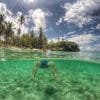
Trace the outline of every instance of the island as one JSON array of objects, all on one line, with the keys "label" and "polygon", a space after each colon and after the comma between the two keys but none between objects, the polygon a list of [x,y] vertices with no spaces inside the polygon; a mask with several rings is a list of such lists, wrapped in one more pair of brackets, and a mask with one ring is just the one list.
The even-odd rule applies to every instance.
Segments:
[{"label": "island", "polygon": [[80,51],[79,46],[77,43],[70,41],[66,40],[68,39],[64,40],[63,39],[59,41],[59,38],[58,41],[54,42],[55,41],[48,42],[48,40],[46,36],[44,34],[43,29],[44,28],[40,27],[37,32],[34,32],[34,30],[29,31],[28,33],[23,33],[22,35],[21,28],[20,26],[24,23],[25,19],[23,15],[20,16],[19,21],[20,24],[18,30],[17,29],[17,33],[16,35],[13,28],[14,24],[11,22],[7,22],[4,20],[5,16],[6,15],[0,14],[0,47],[6,47],[6,48],[10,47],[29,49],[41,49],[45,46],[48,49],[55,51],[61,51],[72,52],[76,52]]}]

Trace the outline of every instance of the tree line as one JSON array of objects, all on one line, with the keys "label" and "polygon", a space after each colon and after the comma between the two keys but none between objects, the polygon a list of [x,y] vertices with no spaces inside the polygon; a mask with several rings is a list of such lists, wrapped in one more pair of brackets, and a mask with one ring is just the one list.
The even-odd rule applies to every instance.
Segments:
[{"label": "tree line", "polygon": [[80,51],[79,46],[79,45],[74,42],[69,41],[65,41],[64,40],[56,42],[55,43],[52,41],[49,43],[48,48],[54,51],[54,50],[57,51],[65,51],[72,52],[76,52]]},{"label": "tree line", "polygon": [[64,40],[56,42],[56,43],[52,41],[48,43],[48,41],[45,35],[44,35],[42,27],[41,26],[36,34],[32,29],[29,33],[21,35],[21,27],[24,23],[25,21],[25,17],[22,15],[20,16],[18,20],[19,22],[19,28],[17,30],[17,35],[14,34],[13,27],[13,23],[11,22],[6,22],[5,19],[5,15],[1,14],[0,15],[0,37],[1,37],[0,41],[0,45],[3,46],[7,47],[8,46],[14,46],[22,48],[32,48],[41,49],[45,46],[48,49],[54,50],[69,51],[80,51],[79,46],[74,42],[64,41]]},{"label": "tree line", "polygon": [[19,22],[19,28],[17,30],[17,35],[14,34],[13,27],[14,24],[11,22],[6,22],[5,19],[5,15],[1,14],[0,15],[0,37],[1,37],[0,41],[0,45],[7,46],[5,47],[9,46],[13,46],[22,47],[37,48],[40,49],[44,46],[42,45],[46,45],[47,43],[47,39],[43,33],[42,27],[40,27],[38,33],[37,31],[38,36],[36,36],[36,32],[35,34],[33,30],[32,29],[29,33],[21,35],[21,26],[24,24],[25,18],[22,14],[18,20]]}]

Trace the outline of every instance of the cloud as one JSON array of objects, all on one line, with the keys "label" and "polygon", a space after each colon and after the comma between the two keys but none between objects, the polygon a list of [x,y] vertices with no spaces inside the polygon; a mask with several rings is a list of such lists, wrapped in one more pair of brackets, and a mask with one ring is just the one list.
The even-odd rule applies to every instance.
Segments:
[{"label": "cloud", "polygon": [[26,25],[22,25],[21,28],[21,33],[23,34],[27,34],[29,30],[27,26]]},{"label": "cloud", "polygon": [[0,3],[0,14],[6,15],[4,16],[5,18],[6,23],[7,22],[11,22],[13,20],[12,16],[12,12],[8,9],[7,8],[6,4],[2,3]]},{"label": "cloud", "polygon": [[29,29],[30,31],[30,23],[34,24],[31,26],[31,28],[32,26],[34,30],[37,31],[39,31],[37,30],[41,27],[44,29],[42,30],[46,30],[46,16],[51,16],[50,13],[45,12],[41,9],[39,8],[35,10],[32,9],[28,11],[28,12],[25,16],[24,14],[25,20],[22,26],[21,27],[20,24],[19,19],[20,17],[23,13],[19,11],[18,11],[16,15],[14,14],[8,9],[6,4],[2,3],[0,3],[0,13],[5,15],[5,21],[8,22],[12,22],[13,24],[13,30],[16,35],[19,28],[20,25],[21,32],[21,34],[26,33],[28,33]]},{"label": "cloud", "polygon": [[70,31],[72,32],[68,32],[67,35],[71,35],[75,33],[77,31]]},{"label": "cloud", "polygon": [[35,2],[35,0],[22,0],[26,3],[31,3]]},{"label": "cloud", "polygon": [[37,9],[35,10],[29,10],[29,15],[32,19],[32,20],[35,25],[34,30],[36,30],[37,31],[41,26],[44,30],[46,27],[46,16],[48,16],[48,13],[45,12],[41,9]]},{"label": "cloud", "polygon": [[[18,20],[19,18],[22,14],[22,12],[18,12],[16,15],[12,15],[14,14],[7,8],[6,4],[2,3],[0,3],[0,14],[2,14],[6,17],[4,17],[4,21],[8,22],[13,23],[13,24],[12,28],[15,34],[17,34],[17,33],[19,26],[19,21]],[[21,29],[21,36],[23,33],[27,33],[28,31],[28,27],[25,25],[27,22],[20,27]],[[27,19],[26,18],[26,20],[27,20]]]},{"label": "cloud", "polygon": [[71,41],[75,42],[80,45],[84,45],[89,44],[99,39],[100,39],[100,36],[98,36],[91,34],[83,34],[79,35],[73,36],[67,39],[70,41]]},{"label": "cloud", "polygon": [[94,51],[100,51],[100,44],[96,44],[95,46],[94,44]]},{"label": "cloud", "polygon": [[96,27],[96,29],[100,30],[100,25],[99,23]]},{"label": "cloud", "polygon": [[2,3],[0,3],[0,14],[3,13],[1,14],[5,14],[7,10],[6,4]]},{"label": "cloud", "polygon": [[15,23],[14,17],[12,12],[7,8],[6,4],[2,3],[0,3],[0,14],[3,14],[4,16],[4,21],[8,22],[12,23],[11,22]]},{"label": "cloud", "polygon": [[93,16],[92,16],[94,12],[100,10],[100,0],[79,0],[77,1],[76,2],[72,4],[73,3],[65,3],[64,7],[63,7],[65,10],[65,14],[62,18],[65,22],[74,23],[78,26],[80,27],[84,27],[82,26],[88,23],[93,20]]},{"label": "cloud", "polygon": [[81,50],[84,51],[82,50],[87,51],[85,50],[90,51],[100,51],[100,47],[99,49],[100,46],[94,44],[93,46],[90,45],[99,40],[100,40],[100,36],[95,35],[91,34],[82,34],[80,35],[73,36],[72,34],[72,37],[67,38],[68,41],[72,41],[77,43],[78,44],[79,44]]},{"label": "cloud", "polygon": [[24,19],[25,17],[24,22],[21,26],[19,20],[21,15],[23,15],[23,13],[19,11],[20,12],[16,12],[18,13],[14,16],[14,22],[13,20],[14,28],[15,28],[14,31],[16,35],[17,35],[19,27],[20,27],[21,31],[21,35],[24,34],[28,33],[29,29],[28,25],[29,23],[29,19],[28,21],[27,15],[24,15]]},{"label": "cloud", "polygon": [[81,51],[100,51],[100,44],[94,44],[93,46],[89,45],[80,46]]},{"label": "cloud", "polygon": [[56,23],[56,25],[60,25],[61,22],[62,24],[63,19],[61,17]]}]

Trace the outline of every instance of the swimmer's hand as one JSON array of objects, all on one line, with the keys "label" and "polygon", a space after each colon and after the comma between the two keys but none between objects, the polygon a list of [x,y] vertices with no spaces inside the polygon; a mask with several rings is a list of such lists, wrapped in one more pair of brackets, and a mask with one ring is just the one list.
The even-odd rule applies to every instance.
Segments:
[{"label": "swimmer's hand", "polygon": [[39,63],[36,63],[34,67],[33,66],[32,77],[33,82],[35,78],[35,76],[36,74],[38,69]]},{"label": "swimmer's hand", "polygon": [[59,75],[55,75],[55,79],[57,82],[61,81],[60,76]]},{"label": "swimmer's hand", "polygon": [[34,81],[34,78],[36,77],[32,76],[32,80]]}]

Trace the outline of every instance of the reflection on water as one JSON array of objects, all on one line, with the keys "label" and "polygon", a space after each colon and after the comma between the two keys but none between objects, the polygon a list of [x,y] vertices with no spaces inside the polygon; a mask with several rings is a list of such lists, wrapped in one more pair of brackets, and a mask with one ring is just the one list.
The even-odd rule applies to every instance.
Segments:
[{"label": "reflection on water", "polygon": [[6,58],[5,53],[5,51],[2,47],[0,50],[0,59],[1,61],[5,61],[6,60],[5,56]]},{"label": "reflection on water", "polygon": [[44,58],[42,57],[54,58],[58,58],[73,59],[77,59],[86,60],[100,62],[100,52],[92,52],[94,51],[90,52],[92,51],[88,52],[90,51],[84,52],[68,52],[54,51],[48,51],[46,55],[40,52],[25,51],[21,50],[20,51],[16,50],[12,50],[1,48],[0,51],[0,60],[4,61],[7,60],[11,59],[14,60],[18,59],[16,60],[21,59],[21,60],[24,59],[34,59],[35,57],[39,57]]}]

